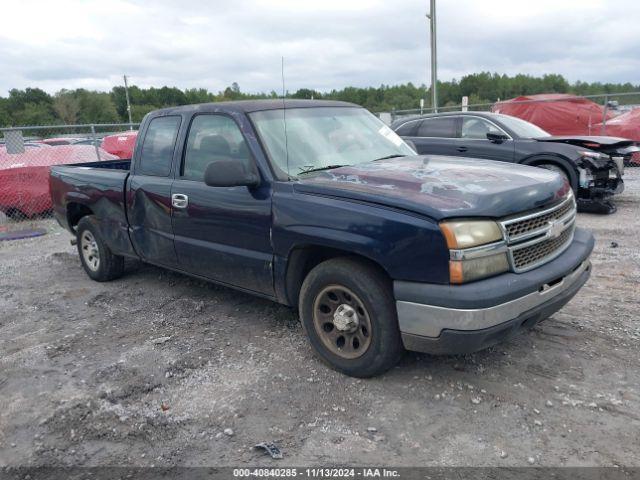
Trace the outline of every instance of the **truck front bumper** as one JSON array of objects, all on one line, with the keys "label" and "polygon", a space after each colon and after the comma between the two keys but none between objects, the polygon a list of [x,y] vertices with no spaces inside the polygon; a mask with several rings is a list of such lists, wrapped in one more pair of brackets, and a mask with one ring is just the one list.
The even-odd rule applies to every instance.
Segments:
[{"label": "truck front bumper", "polygon": [[437,285],[398,281],[394,282],[394,288],[399,324],[405,349],[436,354],[456,354],[469,353],[489,347],[547,318],[565,305],[573,297],[589,278],[591,271],[591,265],[588,259],[594,244],[593,236],[585,230],[576,229],[573,242],[563,254],[543,266],[522,274],[508,273],[464,285]]}]

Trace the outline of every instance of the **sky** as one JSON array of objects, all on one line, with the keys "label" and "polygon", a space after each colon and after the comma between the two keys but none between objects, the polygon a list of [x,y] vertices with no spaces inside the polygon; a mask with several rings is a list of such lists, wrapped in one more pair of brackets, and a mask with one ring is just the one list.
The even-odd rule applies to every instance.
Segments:
[{"label": "sky", "polygon": [[[122,74],[127,73],[131,83],[144,87],[154,86],[201,87],[217,93],[236,81],[244,92],[282,91],[281,60],[284,56],[286,89],[309,88],[324,91],[351,86],[363,87],[406,83],[429,84],[428,0],[152,0],[0,0],[0,96],[5,96],[10,88],[39,87],[51,93],[64,88],[86,88],[106,91],[122,83]],[[640,83],[640,0],[437,0],[438,55],[438,79],[447,80],[482,71],[531,74],[560,73],[569,80]]]}]

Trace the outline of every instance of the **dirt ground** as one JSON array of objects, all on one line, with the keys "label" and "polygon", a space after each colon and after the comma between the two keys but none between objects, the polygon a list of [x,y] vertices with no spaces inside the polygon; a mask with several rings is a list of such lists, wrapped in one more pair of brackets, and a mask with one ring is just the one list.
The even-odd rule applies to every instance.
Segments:
[{"label": "dirt ground", "polygon": [[[618,213],[608,216],[579,214],[578,225],[590,228],[597,238],[592,279],[564,309],[531,331],[495,348],[472,355],[449,358],[408,353],[399,366],[384,376],[369,380],[352,379],[330,370],[314,357],[295,315],[286,307],[156,268],[132,263],[124,279],[102,284],[90,281],[82,270],[69,235],[48,220],[49,233],[42,238],[0,243],[0,465],[128,465],[132,466],[263,465],[517,466],[530,465],[561,466],[640,465],[640,170],[628,169],[626,192],[617,198]],[[284,453],[284,460],[273,460],[251,446],[262,441],[275,442]]]}]

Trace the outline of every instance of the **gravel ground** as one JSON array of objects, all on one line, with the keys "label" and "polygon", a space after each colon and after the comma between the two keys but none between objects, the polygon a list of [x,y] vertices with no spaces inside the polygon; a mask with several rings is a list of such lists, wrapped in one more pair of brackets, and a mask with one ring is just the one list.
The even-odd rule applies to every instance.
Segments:
[{"label": "gravel ground", "polygon": [[[48,221],[49,234],[37,239],[0,243],[0,465],[128,465],[133,466],[274,465],[519,466],[532,464],[549,466],[640,465],[640,324],[640,169],[629,169],[626,176],[627,191],[617,199],[618,213],[608,216],[579,214],[578,224],[591,229],[597,238],[592,279],[564,309],[531,331],[497,347],[473,355],[452,357],[407,354],[399,366],[384,376],[366,381],[345,377],[325,367],[313,355],[295,315],[286,307],[153,267],[132,263],[124,279],[104,284],[91,282],[82,270],[68,234]],[[275,442],[284,453],[284,460],[273,460],[250,447],[262,441]]]}]

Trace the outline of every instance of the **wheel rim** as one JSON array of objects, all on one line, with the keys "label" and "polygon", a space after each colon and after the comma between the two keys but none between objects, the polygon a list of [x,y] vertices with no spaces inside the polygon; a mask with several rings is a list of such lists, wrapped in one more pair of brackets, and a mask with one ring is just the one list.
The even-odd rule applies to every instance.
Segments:
[{"label": "wheel rim", "polygon": [[100,259],[98,246],[94,236],[90,231],[86,230],[81,234],[80,244],[82,255],[85,263],[90,270],[95,272],[99,269],[100,263]]},{"label": "wheel rim", "polygon": [[359,297],[346,287],[339,285],[330,285],[321,290],[315,299],[313,309],[313,318],[315,330],[325,347],[335,354],[346,359],[355,359],[365,354],[371,343],[372,332],[370,316],[364,304]]}]

